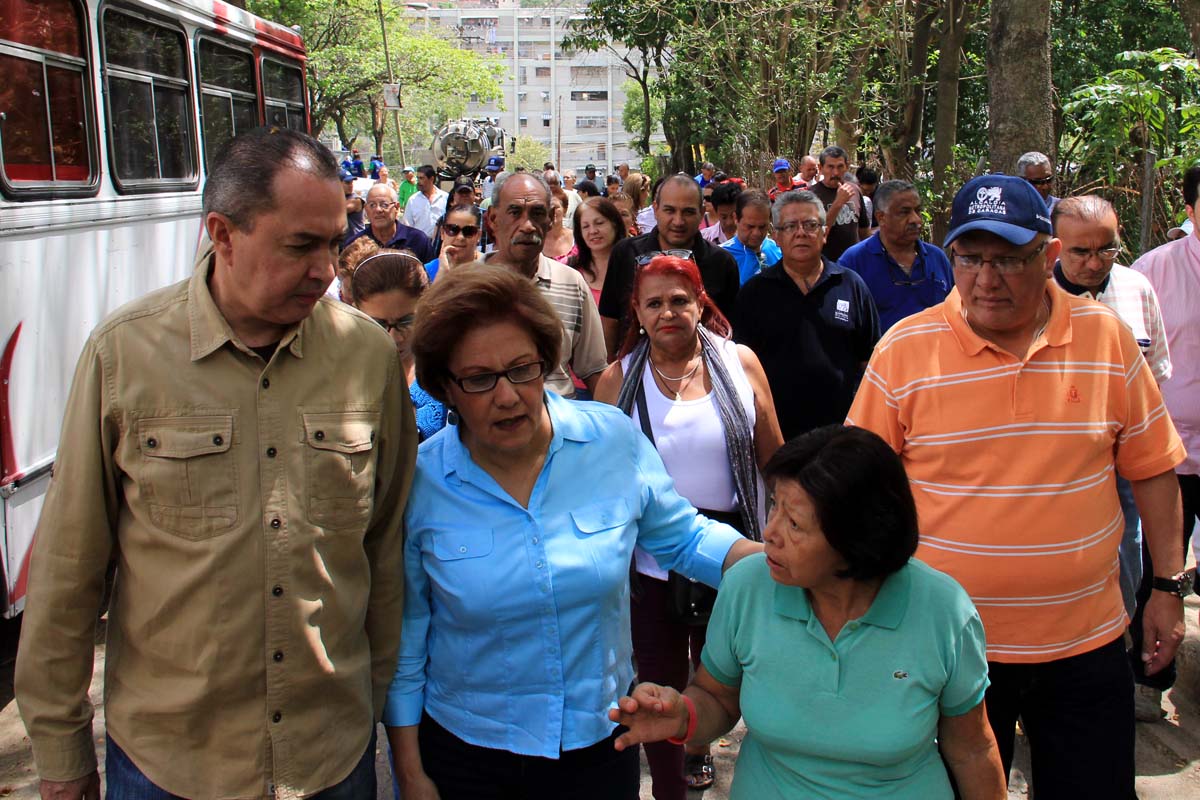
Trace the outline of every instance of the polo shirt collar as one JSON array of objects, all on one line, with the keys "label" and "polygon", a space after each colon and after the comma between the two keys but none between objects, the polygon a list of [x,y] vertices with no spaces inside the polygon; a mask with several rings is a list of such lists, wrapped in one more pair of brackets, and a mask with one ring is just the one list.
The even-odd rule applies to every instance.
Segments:
[{"label": "polo shirt collar", "polygon": [[[885,258],[899,268],[898,263],[883,244],[881,235],[877,232],[865,241],[865,248],[869,254]],[[923,273],[927,257],[927,248],[932,247],[927,243],[918,239],[915,250],[915,258],[912,271],[916,273],[919,266]]]},{"label": "polo shirt collar", "polygon": [[[210,242],[198,252],[193,271],[188,287],[188,307],[190,342],[190,357],[193,362],[203,359],[228,342],[248,355],[254,352],[238,338],[215,303],[208,285],[208,279],[215,262],[215,252]],[[278,343],[278,348],[287,348],[298,358],[302,358],[301,330],[307,321],[307,317],[298,324],[288,329]]]},{"label": "polo shirt collar", "polygon": [[1061,261],[1056,261],[1054,269],[1054,277],[1059,286],[1065,291],[1075,296],[1086,296],[1091,299],[1095,299],[1105,292],[1109,285],[1111,277],[1111,272],[1107,275],[1099,288],[1094,291],[1090,288],[1078,285],[1071,281],[1065,274],[1061,266]]},{"label": "polo shirt collar", "polygon": [[[897,629],[907,610],[911,593],[911,577],[909,569],[906,565],[885,579],[866,614],[861,617],[857,622],[881,628]],[[806,622],[814,615],[805,588],[775,583],[773,595],[773,608],[776,613],[787,618]]]},{"label": "polo shirt collar", "polygon": [[[991,344],[972,329],[963,315],[963,307],[959,289],[955,285],[942,305],[943,316],[960,346],[966,354],[972,356],[977,355]],[[1061,346],[1071,342],[1071,327],[1070,312],[1065,291],[1059,291],[1052,278],[1046,281],[1045,292],[1050,304],[1050,315],[1041,337],[1047,346]],[[1029,350],[1031,355],[1037,348],[1037,339]]]},{"label": "polo shirt collar", "polygon": [[[819,287],[828,281],[836,279],[840,281],[847,269],[823,256],[822,255],[823,270],[821,275],[808,293],[810,295]],[[784,281],[795,287],[795,283],[787,272],[781,260],[773,266],[762,270],[761,274],[777,280]],[[796,287],[798,292],[800,287]]]},{"label": "polo shirt collar", "polygon": [[[543,400],[551,419],[552,437],[547,450],[547,460],[562,448],[565,441],[584,443],[590,442],[597,438],[598,432],[593,421],[579,410],[573,402],[547,390],[544,394]],[[478,483],[476,477],[484,472],[474,463],[461,437],[461,427],[453,424],[446,433],[442,462],[443,477],[455,483],[466,481]]]}]

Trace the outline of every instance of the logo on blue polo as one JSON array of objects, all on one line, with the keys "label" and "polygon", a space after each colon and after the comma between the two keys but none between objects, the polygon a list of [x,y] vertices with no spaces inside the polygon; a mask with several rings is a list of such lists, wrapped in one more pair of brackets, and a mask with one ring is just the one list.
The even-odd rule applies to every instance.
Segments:
[{"label": "logo on blue polo", "polygon": [[836,321],[850,322],[849,316],[850,304],[848,300],[842,299],[838,299],[836,302],[834,317]]},{"label": "logo on blue polo", "polygon": [[977,214],[1007,216],[1007,207],[1002,197],[1002,187],[994,186],[992,187],[980,187],[977,191],[976,198],[970,203],[967,213],[969,217]]}]

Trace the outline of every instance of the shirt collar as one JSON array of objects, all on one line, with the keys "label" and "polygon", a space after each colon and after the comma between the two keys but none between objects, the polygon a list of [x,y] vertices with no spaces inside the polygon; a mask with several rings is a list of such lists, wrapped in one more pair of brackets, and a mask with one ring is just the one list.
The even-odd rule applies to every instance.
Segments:
[{"label": "shirt collar", "polygon": [[[208,279],[215,262],[215,254],[212,243],[199,249],[188,288],[188,307],[190,334],[190,357],[193,362],[205,358],[227,342],[249,355],[255,352],[238,338],[215,303],[208,285]],[[278,348],[288,348],[296,358],[302,358],[301,331],[308,317],[287,330],[278,344]]]},{"label": "shirt collar", "polygon": [[[911,576],[907,566],[886,577],[866,614],[861,617],[858,622],[882,628],[897,629],[908,607],[911,590]],[[813,615],[810,602],[804,588],[776,583],[774,587],[773,606],[775,613],[785,617],[807,622]]]},{"label": "shirt collar", "polygon": [[[543,400],[551,419],[552,436],[547,452],[547,461],[562,448],[565,441],[585,443],[596,439],[599,432],[591,416],[583,413],[573,402],[549,391],[545,391]],[[470,480],[480,469],[473,461],[461,437],[461,427],[453,424],[446,433],[442,462],[444,478],[456,483]]]},{"label": "shirt collar", "polygon": [[[965,354],[972,356],[977,355],[991,344],[972,329],[963,315],[963,306],[959,290],[956,285],[951,291],[942,305],[943,316]],[[1050,304],[1050,315],[1041,337],[1048,346],[1061,346],[1071,342],[1071,322],[1066,293],[1059,290],[1053,281],[1047,281],[1045,292]],[[1029,352],[1033,353],[1037,344],[1036,339]]]},{"label": "shirt collar", "polygon": [[1054,276],[1057,283],[1062,289],[1070,294],[1077,296],[1087,296],[1092,299],[1099,297],[1108,287],[1111,277],[1111,272],[1107,275],[1099,288],[1094,291],[1090,288],[1078,285],[1071,281],[1065,274],[1061,266],[1061,261],[1056,261],[1054,269]]}]

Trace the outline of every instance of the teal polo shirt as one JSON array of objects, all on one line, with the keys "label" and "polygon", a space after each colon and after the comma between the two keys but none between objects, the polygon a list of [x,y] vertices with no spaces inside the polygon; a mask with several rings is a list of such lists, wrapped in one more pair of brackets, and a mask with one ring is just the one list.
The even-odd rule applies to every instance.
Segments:
[{"label": "teal polo shirt", "polygon": [[813,612],[804,589],[774,582],[762,553],[741,560],[726,573],[708,628],[701,661],[718,683],[740,687],[740,707],[749,732],[740,749],[730,800],[767,800],[771,798],[919,798],[931,800],[954,797],[935,740],[939,717],[963,715],[982,702],[988,684],[984,634],[981,621],[967,593],[952,578],[914,559],[885,580],[866,615],[847,623],[832,643]]}]

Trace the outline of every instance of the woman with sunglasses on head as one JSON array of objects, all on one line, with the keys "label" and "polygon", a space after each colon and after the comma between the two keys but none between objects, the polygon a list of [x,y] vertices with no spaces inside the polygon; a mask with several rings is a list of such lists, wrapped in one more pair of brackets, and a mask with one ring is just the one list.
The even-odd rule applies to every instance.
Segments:
[{"label": "woman with sunglasses on head", "polygon": [[[709,517],[726,522],[750,538],[760,542],[765,502],[758,471],[783,443],[766,374],[752,351],[729,340],[730,325],[705,291],[695,262],[675,255],[657,255],[635,272],[630,306],[639,327],[631,326],[617,359],[601,376],[595,399],[615,405],[635,419],[660,454],[678,492]],[[705,624],[716,593],[704,592],[640,548],[635,550],[636,587],[632,607],[632,634],[639,679],[684,690],[691,666],[698,666],[705,639]],[[707,789],[715,779],[707,743],[687,748],[666,741],[645,745],[656,800],[683,800],[688,789]]]},{"label": "woman with sunglasses on head", "polygon": [[353,306],[376,321],[392,336],[406,376],[421,442],[446,425],[446,408],[417,383],[411,340],[417,303],[430,284],[425,267],[412,252],[387,249],[381,249],[352,265],[348,286],[343,283],[343,291],[349,288],[349,299]]},{"label": "woman with sunglasses on head", "polygon": [[573,222],[574,236],[578,250],[566,263],[581,272],[587,281],[594,298],[598,302],[607,272],[609,257],[615,244],[626,237],[625,223],[613,202],[604,198],[590,198],[579,206]]},{"label": "woman with sunglasses on head", "polygon": [[480,259],[479,245],[482,229],[480,222],[481,213],[478,207],[472,204],[457,204],[448,210],[438,225],[441,246],[439,258],[424,264],[430,281],[435,279],[440,269],[457,267]]},{"label": "woman with sunglasses on head", "polygon": [[613,741],[620,732],[606,715],[633,680],[629,622],[629,565],[635,542],[670,567],[713,586],[734,562],[762,548],[727,526],[703,517],[675,491],[656,451],[629,419],[607,405],[569,401],[545,390],[545,368],[558,363],[563,338],[561,319],[532,280],[502,267],[484,264],[443,274],[422,300],[412,342],[420,382],[451,408],[451,424],[421,446],[406,516],[404,615],[399,659],[383,715],[404,800],[508,799],[637,800],[641,773],[636,749],[616,752]]}]

